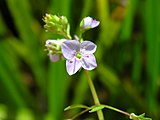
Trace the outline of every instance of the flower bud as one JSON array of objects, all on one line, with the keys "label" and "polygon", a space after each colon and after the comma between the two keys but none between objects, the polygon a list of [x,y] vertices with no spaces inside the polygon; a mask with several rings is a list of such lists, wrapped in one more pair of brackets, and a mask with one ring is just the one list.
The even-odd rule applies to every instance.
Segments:
[{"label": "flower bud", "polygon": [[48,52],[48,56],[49,56],[51,61],[54,62],[61,60],[63,57],[61,50],[62,43],[67,40],[65,39],[62,39],[58,40],[47,40],[45,45],[47,48]]},{"label": "flower bud", "polygon": [[60,16],[48,14],[45,15],[47,16],[44,16],[43,20],[46,24],[44,26],[45,29],[50,32],[55,32],[53,33],[59,34],[64,36],[68,39],[72,38],[70,36],[70,28],[67,18],[64,16]]},{"label": "flower bud", "polygon": [[68,25],[68,21],[66,17],[65,16],[61,16],[60,19],[60,24],[63,25]]},{"label": "flower bud", "polygon": [[82,32],[83,32],[92,28],[94,28],[98,26],[100,22],[96,20],[92,20],[94,19],[90,17],[85,17],[80,23],[80,27]]}]

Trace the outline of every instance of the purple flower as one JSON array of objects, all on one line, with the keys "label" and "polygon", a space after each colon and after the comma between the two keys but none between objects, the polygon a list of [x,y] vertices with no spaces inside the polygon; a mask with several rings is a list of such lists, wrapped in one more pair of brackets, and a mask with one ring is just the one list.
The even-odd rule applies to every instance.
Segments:
[{"label": "purple flower", "polygon": [[87,70],[91,70],[97,67],[97,65],[95,57],[93,54],[96,50],[97,46],[93,43],[89,41],[83,41],[81,44],[79,41],[75,40],[67,40],[69,41],[64,41],[62,44],[62,52],[63,56],[67,59],[66,62],[66,68],[69,75],[72,75],[76,73],[81,67]]},{"label": "purple flower", "polygon": [[46,45],[44,46],[46,46],[49,53],[48,52],[48,56],[49,56],[51,61],[54,62],[56,62],[63,58],[64,58],[61,52],[61,47],[63,42],[67,40],[65,39],[62,39],[58,40],[48,40],[46,41]]},{"label": "purple flower", "polygon": [[97,27],[100,23],[99,21],[95,20],[94,19],[90,17],[87,17],[83,19],[80,25],[83,29],[88,29]]}]

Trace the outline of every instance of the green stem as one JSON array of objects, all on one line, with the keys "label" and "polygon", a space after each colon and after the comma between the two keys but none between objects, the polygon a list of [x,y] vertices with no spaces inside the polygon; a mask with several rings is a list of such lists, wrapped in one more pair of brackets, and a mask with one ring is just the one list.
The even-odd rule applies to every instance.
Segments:
[{"label": "green stem", "polygon": [[117,112],[121,113],[125,115],[130,116],[130,114],[126,112],[121,110],[108,105],[104,105],[104,107]]},{"label": "green stem", "polygon": [[86,109],[84,110],[78,114],[72,117],[71,120],[74,120],[81,115],[90,110],[88,109]]},{"label": "green stem", "polygon": [[82,36],[83,32],[80,30],[78,34],[79,41],[82,42],[83,41]]},{"label": "green stem", "polygon": [[[95,103],[95,105],[100,105],[99,99],[96,92],[94,85],[89,74],[87,70],[85,70],[85,72],[88,82],[92,95]],[[99,120],[104,120],[104,118],[102,110],[98,110],[97,113]]]}]

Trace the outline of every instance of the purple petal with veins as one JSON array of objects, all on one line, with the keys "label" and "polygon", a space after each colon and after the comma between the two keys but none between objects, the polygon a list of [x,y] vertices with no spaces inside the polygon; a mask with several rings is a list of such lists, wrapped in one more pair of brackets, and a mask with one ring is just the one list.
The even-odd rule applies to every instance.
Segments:
[{"label": "purple petal with veins", "polygon": [[75,56],[72,60],[66,60],[66,65],[67,71],[69,75],[73,75],[74,74],[81,68],[82,64]]},{"label": "purple petal with veins", "polygon": [[92,70],[97,67],[97,65],[95,57],[93,54],[89,54],[89,55],[83,57],[81,61],[82,63],[82,67],[87,70]]},{"label": "purple petal with veins", "polygon": [[93,43],[89,41],[85,41],[81,43],[80,50],[81,53],[90,54],[92,54],[96,51],[97,45],[96,45]]},{"label": "purple petal with veins", "polygon": [[75,40],[68,40],[64,42],[63,42],[62,46],[62,50],[63,56],[67,59],[72,59],[75,55],[77,51],[78,53],[79,47],[80,49],[80,45],[79,41]]}]

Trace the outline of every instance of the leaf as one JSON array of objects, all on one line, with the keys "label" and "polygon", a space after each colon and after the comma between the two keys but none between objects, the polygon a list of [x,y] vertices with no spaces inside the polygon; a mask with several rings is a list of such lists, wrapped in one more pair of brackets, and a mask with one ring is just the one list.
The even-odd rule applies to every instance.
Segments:
[{"label": "leaf", "polygon": [[76,104],[78,105],[72,105],[65,108],[64,111],[65,111],[77,108],[83,108],[88,109],[90,107],[80,104]]},{"label": "leaf", "polygon": [[93,106],[93,108],[89,111],[90,113],[95,112],[104,108],[106,106],[102,105],[95,105],[97,106]]},{"label": "leaf", "polygon": [[145,113],[142,114],[138,116],[133,113],[131,113],[130,118],[130,119],[135,120],[152,120],[151,118],[147,118],[143,117],[145,116]]}]

